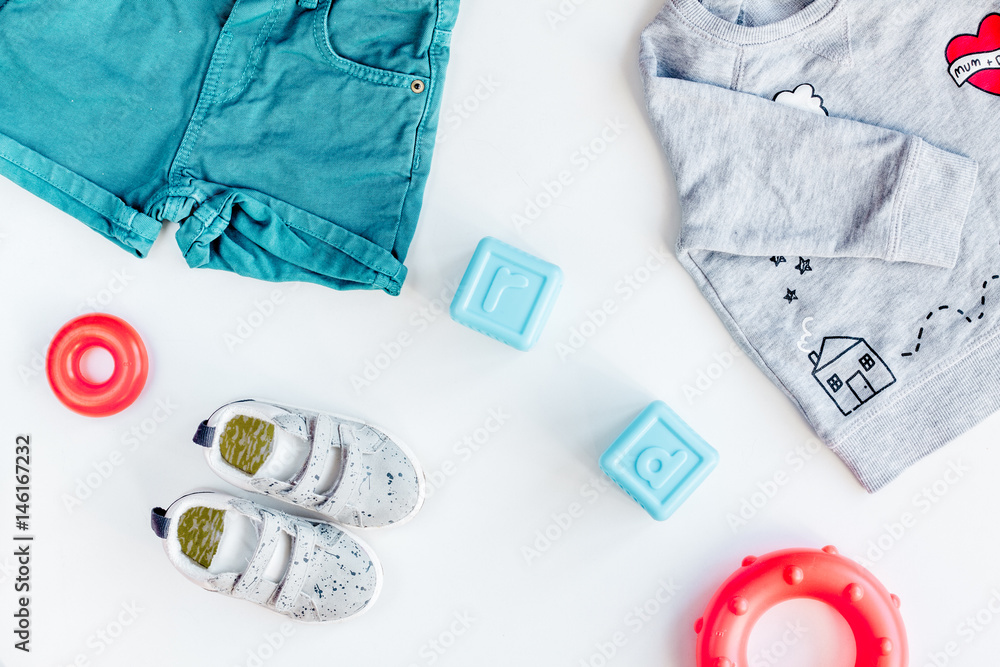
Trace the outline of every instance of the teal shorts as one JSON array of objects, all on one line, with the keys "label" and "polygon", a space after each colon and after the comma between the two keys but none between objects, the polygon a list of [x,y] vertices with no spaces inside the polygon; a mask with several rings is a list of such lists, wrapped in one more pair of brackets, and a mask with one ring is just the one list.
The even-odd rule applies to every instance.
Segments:
[{"label": "teal shorts", "polygon": [[339,289],[376,288],[397,295],[407,271],[403,263],[416,226],[431,158],[457,0],[0,0],[0,173],[62,209],[136,256],[146,256],[164,221],[179,222],[176,239],[190,267],[215,268],[269,281],[308,281]]}]

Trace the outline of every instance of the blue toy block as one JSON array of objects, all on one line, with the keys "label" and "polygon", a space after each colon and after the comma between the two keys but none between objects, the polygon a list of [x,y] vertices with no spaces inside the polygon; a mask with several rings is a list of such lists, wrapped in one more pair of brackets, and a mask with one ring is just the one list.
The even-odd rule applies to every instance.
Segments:
[{"label": "blue toy block", "polygon": [[601,456],[600,468],[654,518],[660,521],[667,520],[718,464],[719,453],[709,445],[663,402],[655,401],[642,412]]},{"label": "blue toy block", "polygon": [[491,237],[486,237],[479,242],[450,307],[451,317],[457,322],[523,351],[530,349],[537,341],[554,305],[562,284],[562,272],[559,267]]}]

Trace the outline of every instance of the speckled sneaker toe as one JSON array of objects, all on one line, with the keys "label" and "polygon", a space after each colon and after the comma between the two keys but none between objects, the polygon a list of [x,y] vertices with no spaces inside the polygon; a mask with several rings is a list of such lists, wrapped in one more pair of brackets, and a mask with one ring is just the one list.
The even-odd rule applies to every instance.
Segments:
[{"label": "speckled sneaker toe", "polygon": [[382,581],[381,568],[375,555],[364,543],[332,524],[299,518],[221,493],[201,492],[182,496],[167,509],[155,508],[151,515],[153,531],[162,539],[169,559],[187,578],[207,590],[246,600],[281,614],[306,622],[331,622],[357,616],[371,607],[380,592]]}]

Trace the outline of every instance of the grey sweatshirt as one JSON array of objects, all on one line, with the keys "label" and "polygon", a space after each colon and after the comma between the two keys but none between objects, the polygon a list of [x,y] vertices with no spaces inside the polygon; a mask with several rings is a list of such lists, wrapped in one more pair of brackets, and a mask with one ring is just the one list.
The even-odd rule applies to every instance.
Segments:
[{"label": "grey sweatshirt", "polygon": [[674,172],[682,210],[678,257],[745,351],[797,406],[827,445],[847,464],[867,490],[876,491],[912,463],[949,442],[1000,408],[1000,20],[979,0],[670,0],[642,35],[640,60],[650,116]]}]

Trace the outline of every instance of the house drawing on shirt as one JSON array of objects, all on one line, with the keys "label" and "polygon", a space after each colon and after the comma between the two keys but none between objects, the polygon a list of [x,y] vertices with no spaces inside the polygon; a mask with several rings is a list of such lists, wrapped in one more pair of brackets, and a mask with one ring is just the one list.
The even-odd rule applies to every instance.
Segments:
[{"label": "house drawing on shirt", "polygon": [[895,383],[896,379],[889,367],[863,338],[835,336],[824,338],[819,352],[811,351],[808,356],[814,367],[812,374],[845,416],[851,413],[883,390]]}]

